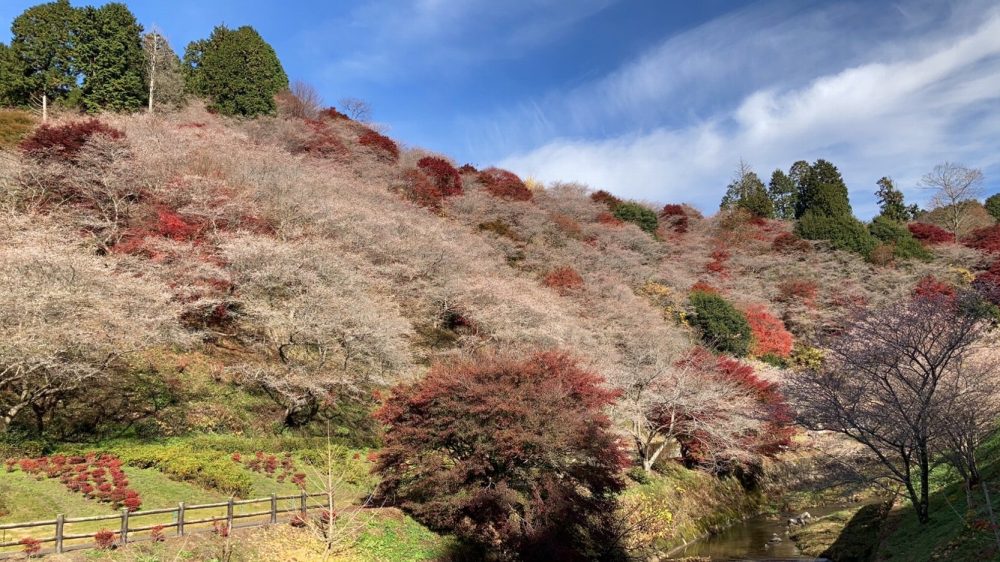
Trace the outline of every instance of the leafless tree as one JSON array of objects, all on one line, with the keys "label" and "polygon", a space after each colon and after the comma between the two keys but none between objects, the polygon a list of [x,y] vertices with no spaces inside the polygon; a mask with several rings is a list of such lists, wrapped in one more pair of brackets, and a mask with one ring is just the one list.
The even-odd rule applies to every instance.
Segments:
[{"label": "leafless tree", "polygon": [[370,122],[372,116],[372,107],[368,102],[359,98],[349,97],[339,99],[340,108],[352,119],[364,123]]},{"label": "leafless tree", "polygon": [[967,167],[960,164],[946,162],[938,165],[921,179],[920,186],[925,189],[932,191],[931,206],[945,210],[945,227],[958,235],[967,219],[965,204],[982,196],[983,192],[983,174],[981,170]]},{"label": "leafless tree", "polygon": [[26,239],[15,234],[7,244],[0,244],[0,402],[0,431],[4,431],[25,412],[33,413],[36,427],[41,432],[46,415],[55,409],[83,399],[82,393],[91,385],[118,384],[113,378],[114,371],[129,354],[169,341],[180,344],[186,341],[176,321],[176,308],[164,286],[123,273],[116,273],[112,264],[102,263],[100,258],[72,250],[72,243],[64,239]]},{"label": "leafless tree", "polygon": [[825,429],[843,434],[867,447],[885,470],[885,476],[905,487],[921,523],[929,522],[929,476],[934,452],[946,438],[941,421],[951,412],[947,389],[963,376],[971,358],[981,346],[989,324],[971,296],[951,297],[940,295],[906,300],[863,314],[839,336],[828,343],[829,351],[823,368],[803,371],[795,377],[790,389],[799,412],[800,422],[811,429]]},{"label": "leafless tree", "polygon": [[156,108],[178,108],[183,104],[185,99],[184,86],[180,60],[172,49],[167,39],[155,25],[150,31],[143,36],[143,49],[145,60],[146,79],[148,87],[148,112],[153,113]]},{"label": "leafless tree", "polygon": [[314,87],[302,81],[295,81],[288,90],[278,94],[277,99],[279,107],[279,111],[282,116],[304,119],[315,119],[322,107],[322,98]]}]

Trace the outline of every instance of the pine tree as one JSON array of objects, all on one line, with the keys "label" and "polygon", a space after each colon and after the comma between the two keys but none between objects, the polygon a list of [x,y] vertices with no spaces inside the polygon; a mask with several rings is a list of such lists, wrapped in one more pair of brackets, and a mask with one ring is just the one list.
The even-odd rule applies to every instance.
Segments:
[{"label": "pine tree", "polygon": [[168,41],[159,30],[155,29],[143,36],[143,49],[145,64],[145,79],[148,89],[148,110],[151,112],[158,108],[175,109],[181,107],[185,101],[185,84],[181,69],[181,61],[171,47]]},{"label": "pine tree", "polygon": [[993,218],[999,222],[1000,222],[1000,192],[991,196],[986,199],[984,205],[986,209]]},{"label": "pine tree", "polygon": [[65,0],[59,0],[29,8],[14,20],[11,27],[12,39],[3,69],[3,96],[16,105],[25,106],[40,102],[45,109],[52,101],[65,97],[77,87],[78,72],[74,65],[75,33],[79,13]]},{"label": "pine tree", "polygon": [[894,183],[890,177],[883,177],[876,183],[880,186],[876,193],[880,206],[881,212],[881,216],[892,221],[903,223],[915,218],[912,207],[907,207],[904,202],[904,196],[902,192],[895,188]]},{"label": "pine tree", "polygon": [[776,169],[772,174],[768,189],[768,194],[772,200],[776,217],[780,219],[790,220],[795,218],[795,206],[798,194],[798,190],[794,181],[790,176],[785,174],[782,170]]},{"label": "pine tree", "polygon": [[720,205],[721,209],[741,208],[747,210],[755,216],[771,219],[774,215],[774,206],[764,184],[747,163],[741,160],[737,169],[735,177],[729,185]]},{"label": "pine tree", "polygon": [[110,3],[98,8],[84,7],[80,21],[80,37],[77,57],[80,69],[84,75],[82,97],[82,104],[87,111],[94,112],[104,109],[119,111],[136,111],[145,104],[147,94],[143,76],[144,62],[141,39],[142,27],[128,8],[122,3]]},{"label": "pine tree", "polygon": [[18,105],[17,93],[12,87],[23,73],[23,70],[16,57],[13,50],[4,43],[0,43],[0,105],[7,106],[11,106]]},{"label": "pine tree", "polygon": [[185,56],[187,85],[190,91],[210,98],[212,108],[227,115],[251,116],[274,113],[276,108],[274,96],[288,87],[288,78],[274,50],[252,27],[246,26],[233,30],[219,25],[207,41],[196,41],[189,45]]},{"label": "pine tree", "polygon": [[[809,169],[806,173],[799,172],[795,174],[800,178],[799,192],[796,204],[796,218],[801,218],[807,211],[815,215],[833,217],[849,217],[853,214],[849,200],[847,188],[837,168],[832,163],[819,158]],[[800,164],[796,163],[793,168]]]}]

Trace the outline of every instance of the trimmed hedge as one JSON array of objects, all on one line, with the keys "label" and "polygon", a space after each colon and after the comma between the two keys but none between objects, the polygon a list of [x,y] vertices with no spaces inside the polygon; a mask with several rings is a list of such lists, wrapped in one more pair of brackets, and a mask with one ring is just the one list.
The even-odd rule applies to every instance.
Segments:
[{"label": "trimmed hedge", "polygon": [[735,356],[740,357],[748,355],[752,344],[752,329],[745,316],[722,297],[717,294],[701,291],[695,291],[690,294],[689,300],[693,310],[691,321],[694,326],[698,328],[705,343],[720,352],[729,353]]},{"label": "trimmed hedge", "polygon": [[804,239],[828,241],[833,248],[853,252],[868,257],[878,245],[878,240],[872,236],[864,224],[850,216],[831,217],[808,212],[795,225],[795,233]]}]

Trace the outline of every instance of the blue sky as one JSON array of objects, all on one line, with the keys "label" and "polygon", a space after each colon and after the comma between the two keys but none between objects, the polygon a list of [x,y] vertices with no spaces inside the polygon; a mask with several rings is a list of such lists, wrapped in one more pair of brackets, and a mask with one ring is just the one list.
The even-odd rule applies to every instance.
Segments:
[{"label": "blue sky", "polygon": [[[838,165],[847,180],[856,212],[865,219],[875,213],[875,180],[891,175],[913,202],[925,203],[928,193],[917,188],[919,177],[941,161],[954,161],[985,170],[987,193],[1000,191],[1000,8],[994,1],[810,2],[802,0],[740,1],[490,0],[371,0],[363,2],[304,0],[134,0],[128,3],[144,25],[162,28],[180,54],[188,42],[208,35],[215,24],[252,25],[275,47],[291,78],[314,84],[330,105],[346,95],[368,100],[391,135],[409,145],[431,149],[480,166],[498,164],[544,181],[572,180],[651,202],[686,201],[712,212],[741,157],[766,179],[775,167],[787,168],[794,160],[826,158]],[[34,1],[4,0],[0,5],[0,21],[8,22]]]}]

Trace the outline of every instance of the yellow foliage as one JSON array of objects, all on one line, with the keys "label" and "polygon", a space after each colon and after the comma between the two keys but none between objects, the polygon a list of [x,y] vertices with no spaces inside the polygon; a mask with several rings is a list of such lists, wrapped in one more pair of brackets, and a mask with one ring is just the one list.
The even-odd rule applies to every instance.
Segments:
[{"label": "yellow foliage", "polygon": [[825,355],[823,350],[803,344],[797,343],[794,348],[790,357],[792,364],[798,367],[806,369],[812,369],[819,368],[822,364]]},{"label": "yellow foliage", "polygon": [[948,271],[956,277],[960,283],[964,285],[968,285],[972,283],[975,278],[975,276],[969,269],[960,267],[956,267],[952,266],[954,267],[949,267]]},{"label": "yellow foliage", "polygon": [[652,281],[648,281],[640,290],[641,294],[649,298],[653,304],[662,310],[665,318],[672,319],[677,322],[684,325],[688,325],[688,319],[682,303],[678,299],[677,293],[670,287],[658,282]]},{"label": "yellow foliage", "polygon": [[657,494],[649,490],[639,490],[624,495],[621,499],[619,508],[621,517],[627,521],[627,526],[631,531],[625,539],[626,547],[629,551],[638,551],[651,546],[657,542],[669,538],[672,530],[673,514],[668,507],[667,497],[661,494]]},{"label": "yellow foliage", "polygon": [[528,176],[523,181],[524,185],[533,192],[539,191],[544,189],[544,184],[532,177]]}]

